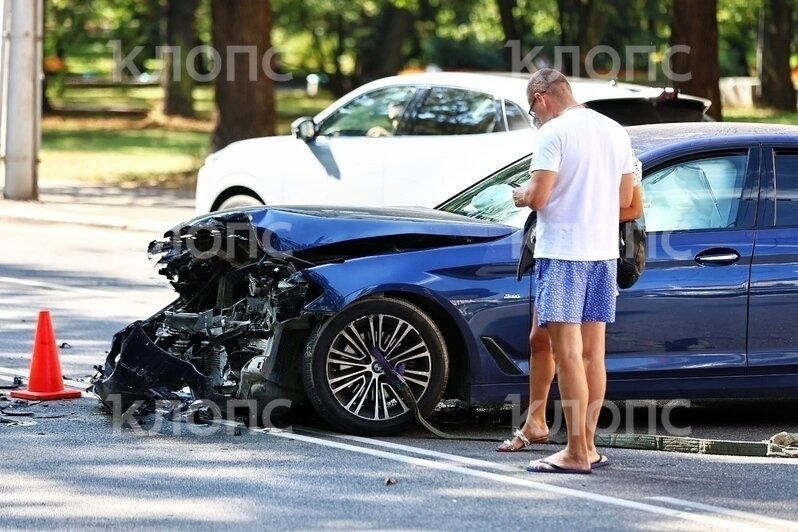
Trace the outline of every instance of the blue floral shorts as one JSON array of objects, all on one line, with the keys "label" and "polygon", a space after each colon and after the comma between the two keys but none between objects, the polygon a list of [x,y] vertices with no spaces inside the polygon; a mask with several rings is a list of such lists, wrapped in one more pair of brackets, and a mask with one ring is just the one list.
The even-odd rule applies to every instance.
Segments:
[{"label": "blue floral shorts", "polygon": [[536,260],[535,265],[537,314],[539,326],[544,328],[548,322],[565,323],[573,323],[596,322],[613,323],[615,319],[617,288],[616,289],[617,260],[595,261],[573,261],[541,258]]}]

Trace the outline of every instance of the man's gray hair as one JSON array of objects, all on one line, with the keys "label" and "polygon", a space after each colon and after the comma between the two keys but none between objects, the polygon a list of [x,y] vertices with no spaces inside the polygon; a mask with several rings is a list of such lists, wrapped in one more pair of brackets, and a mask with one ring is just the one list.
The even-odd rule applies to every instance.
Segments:
[{"label": "man's gray hair", "polygon": [[554,69],[548,68],[544,68],[533,73],[528,83],[527,90],[527,96],[529,100],[534,93],[553,92],[559,93],[564,92],[571,93],[570,85],[565,75]]}]

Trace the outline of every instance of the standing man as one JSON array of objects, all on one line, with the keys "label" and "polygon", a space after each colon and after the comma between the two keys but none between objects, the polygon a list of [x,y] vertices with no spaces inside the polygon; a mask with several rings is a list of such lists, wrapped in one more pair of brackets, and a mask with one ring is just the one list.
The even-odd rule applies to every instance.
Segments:
[{"label": "standing man", "polygon": [[538,211],[535,248],[536,304],[538,325],[549,330],[568,433],[568,442],[565,449],[545,459],[529,462],[528,471],[554,473],[591,473],[591,466],[601,461],[594,448],[593,441],[606,387],[606,371],[604,361],[606,323],[614,322],[618,249],[618,209],[631,206],[633,193],[634,159],[628,134],[618,123],[577,103],[566,77],[554,69],[541,69],[532,75],[527,88],[530,113],[541,125],[530,169],[531,177],[529,186],[513,190],[515,206],[527,206]]}]

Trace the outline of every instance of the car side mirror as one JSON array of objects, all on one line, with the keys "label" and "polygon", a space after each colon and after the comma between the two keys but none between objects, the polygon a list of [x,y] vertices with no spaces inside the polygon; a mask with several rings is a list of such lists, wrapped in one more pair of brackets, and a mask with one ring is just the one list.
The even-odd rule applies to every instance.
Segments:
[{"label": "car side mirror", "polygon": [[291,127],[292,132],[295,137],[303,140],[306,142],[312,141],[316,136],[316,125],[311,117],[301,117],[292,122]]}]

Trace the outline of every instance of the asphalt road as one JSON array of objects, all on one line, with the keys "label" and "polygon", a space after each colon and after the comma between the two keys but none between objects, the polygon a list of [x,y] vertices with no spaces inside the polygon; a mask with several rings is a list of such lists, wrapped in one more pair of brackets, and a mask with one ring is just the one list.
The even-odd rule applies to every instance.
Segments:
[{"label": "asphalt road", "polygon": [[[708,456],[609,449],[612,465],[589,476],[537,475],[525,472],[522,466],[559,448],[555,445],[535,445],[532,450],[514,454],[495,454],[493,442],[431,440],[422,430],[392,438],[366,439],[330,433],[314,415],[303,416],[281,431],[261,432],[219,423],[203,427],[152,417],[160,425],[148,431],[116,427],[92,397],[26,406],[0,398],[0,409],[33,414],[19,417],[21,425],[0,424],[0,529],[64,529],[87,528],[130,529],[218,529],[223,527],[285,529],[363,529],[518,530],[538,527],[549,530],[614,530],[755,529],[798,530],[798,505],[794,490],[798,460]],[[74,226],[6,224],[3,228],[0,289],[0,386],[14,374],[26,374],[38,309],[50,308],[59,341],[70,345],[60,352],[65,375],[81,387],[103,359],[112,334],[133,320],[150,315],[172,299],[169,287],[158,285],[145,253],[146,243],[157,235]],[[693,436],[759,440],[782,430],[797,431],[796,401],[776,402],[710,402],[680,410],[674,419],[679,426],[690,426]],[[510,434],[508,412],[465,410],[435,415],[446,430],[501,439]],[[639,429],[644,419],[628,418]]]}]

